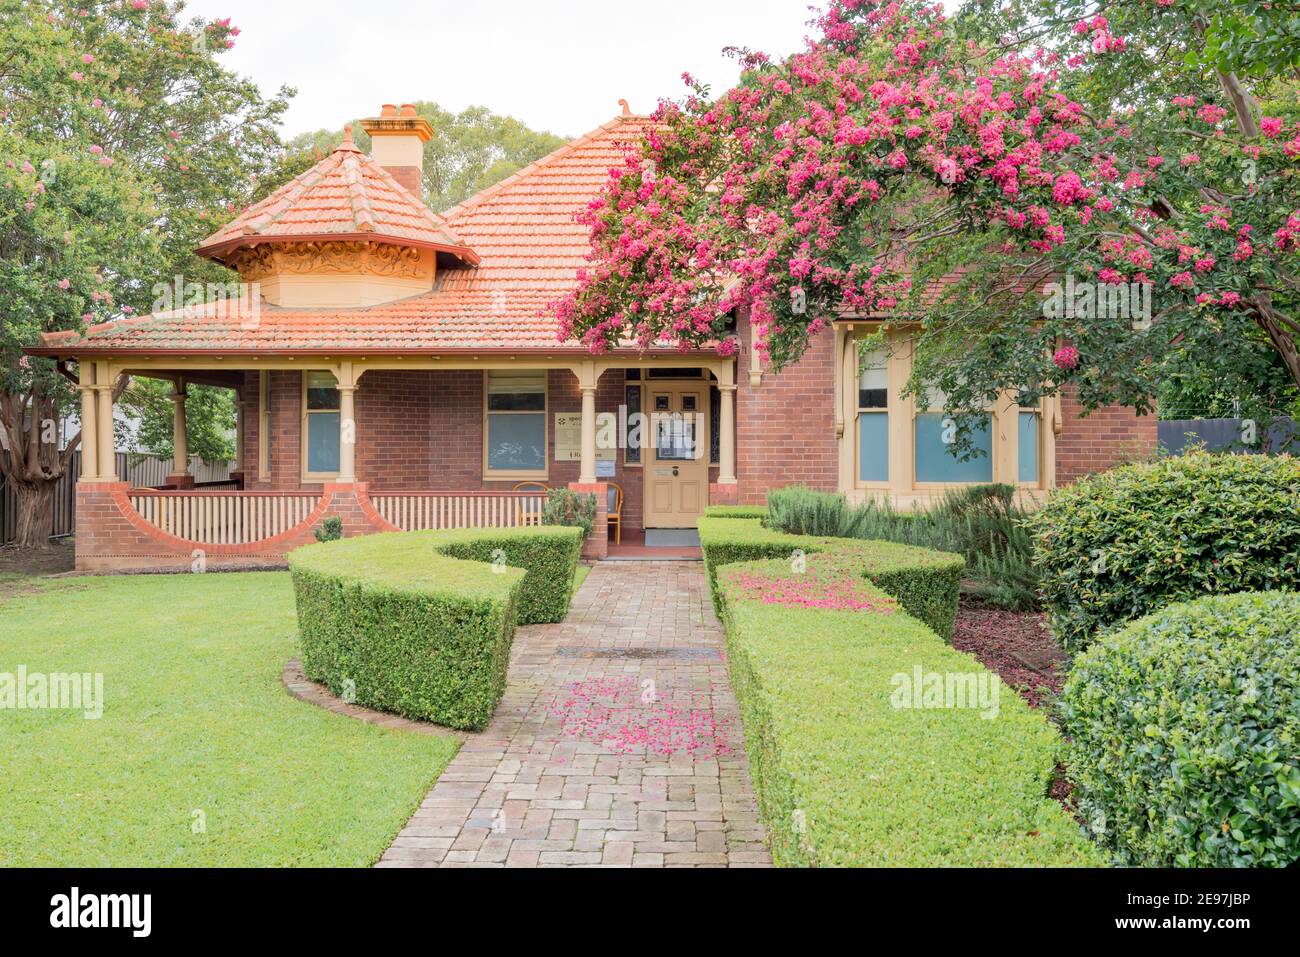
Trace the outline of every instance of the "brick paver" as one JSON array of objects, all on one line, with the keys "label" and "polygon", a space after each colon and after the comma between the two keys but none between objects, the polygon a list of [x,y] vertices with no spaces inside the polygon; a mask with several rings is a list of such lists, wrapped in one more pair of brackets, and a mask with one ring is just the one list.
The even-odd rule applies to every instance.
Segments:
[{"label": "brick paver", "polygon": [[470,736],[381,861],[380,867],[472,866],[479,867],[612,866],[616,867],[771,866],[748,772],[739,718],[724,662],[721,630],[710,603],[702,564],[689,562],[605,563],[596,566],[580,590],[564,624],[522,627],[516,636],[505,696],[485,733]]}]

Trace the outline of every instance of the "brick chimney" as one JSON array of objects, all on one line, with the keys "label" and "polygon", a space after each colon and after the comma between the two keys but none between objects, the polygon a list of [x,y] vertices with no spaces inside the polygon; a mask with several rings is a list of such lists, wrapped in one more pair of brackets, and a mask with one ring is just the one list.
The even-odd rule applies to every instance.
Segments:
[{"label": "brick chimney", "polygon": [[423,200],[422,176],[423,146],[433,136],[433,130],[428,121],[418,116],[413,105],[404,103],[400,108],[391,104],[384,104],[379,117],[363,120],[360,125],[372,138],[371,152],[375,161],[386,169],[390,174],[419,200]]}]

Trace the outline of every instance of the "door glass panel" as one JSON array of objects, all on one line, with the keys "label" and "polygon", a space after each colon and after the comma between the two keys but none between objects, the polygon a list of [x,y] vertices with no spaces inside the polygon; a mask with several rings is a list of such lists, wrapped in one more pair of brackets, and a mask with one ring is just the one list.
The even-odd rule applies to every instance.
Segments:
[{"label": "door glass panel", "polygon": [[689,461],[695,459],[696,445],[696,415],[664,414],[655,417],[656,453],[659,461]]}]

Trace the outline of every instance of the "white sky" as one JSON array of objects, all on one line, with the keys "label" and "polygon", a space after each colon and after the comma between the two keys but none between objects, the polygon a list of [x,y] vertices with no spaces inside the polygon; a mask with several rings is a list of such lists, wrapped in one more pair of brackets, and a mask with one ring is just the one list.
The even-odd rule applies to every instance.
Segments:
[{"label": "white sky", "polygon": [[268,95],[285,83],[299,90],[286,117],[285,137],[377,113],[380,104],[426,99],[456,111],[474,103],[561,135],[580,136],[619,113],[618,100],[626,97],[635,112],[649,113],[661,96],[678,97],[685,91],[680,76],[687,70],[720,91],[736,80],[738,69],[720,52],[725,45],[745,46],[782,56],[803,46],[810,0],[550,0],[494,0],[490,2],[431,0],[190,0],[185,16],[228,17],[243,31],[223,60],[229,67],[254,80]]}]

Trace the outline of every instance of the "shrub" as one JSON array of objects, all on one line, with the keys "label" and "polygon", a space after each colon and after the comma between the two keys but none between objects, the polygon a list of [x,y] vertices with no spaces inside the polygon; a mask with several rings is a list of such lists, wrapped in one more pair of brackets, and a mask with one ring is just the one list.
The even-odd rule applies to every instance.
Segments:
[{"label": "shrub", "polygon": [[[745,739],[756,789],[778,864],[798,866],[1073,865],[1098,863],[1099,855],[1059,804],[1046,795],[1060,741],[1052,726],[1012,692],[998,695],[995,719],[976,709],[906,709],[893,706],[899,678],[916,672],[983,676],[993,678],[976,660],[951,648],[914,616],[897,587],[913,582],[942,582],[949,604],[955,608],[962,558],[889,543],[800,538],[762,529],[753,521],[706,517],[700,524],[705,555],[726,632],[729,669],[742,713]],[[796,546],[807,555],[802,573],[788,557]],[[883,563],[893,574],[876,574]],[[766,553],[781,558],[755,561]]]},{"label": "shrub", "polygon": [[888,541],[962,554],[966,559],[971,594],[997,607],[1025,610],[1037,607],[1039,580],[1032,558],[1032,540],[1023,523],[1028,513],[1014,502],[1015,487],[1007,485],[985,485],[950,491],[931,509],[901,513],[887,503],[868,502],[852,508],[842,496],[795,486],[769,492],[767,526],[790,533]]},{"label": "shrub", "polygon": [[1055,492],[1047,505],[1028,520],[1035,537],[1035,557],[1042,574],[1043,601],[1057,636],[1069,650],[1081,650],[1100,633],[1170,604],[1206,595],[1293,587],[1300,569],[1300,460],[1290,457],[1215,455],[1201,453],[1112,469]]},{"label": "shrub", "polygon": [[1061,700],[1069,743],[1068,764],[1083,817],[1092,822],[1098,839],[1121,864],[1170,867],[1289,866],[1300,860],[1300,595],[1281,591],[1210,597],[1169,607],[1102,638],[1078,658]]},{"label": "shrub", "polygon": [[333,516],[325,519],[314,531],[314,535],[317,541],[323,543],[337,541],[343,539],[343,525],[341,517]]},{"label": "shrub", "polygon": [[770,490],[767,496],[767,523],[773,528],[790,534],[832,537],[854,537],[849,527],[850,509],[842,495],[815,491],[801,486],[790,486],[785,488]]},{"label": "shrub", "polygon": [[559,620],[564,616],[582,542],[577,529],[527,528],[425,532],[368,536],[328,545],[310,545],[288,556],[296,597],[304,670],[308,677],[367,707],[464,729],[485,727],[504,690],[509,653],[516,621]]},{"label": "shrub", "polygon": [[741,562],[779,558],[789,560],[797,554],[833,553],[837,563],[850,569],[852,577],[873,583],[898,599],[907,612],[925,623],[946,640],[950,639],[956,612],[964,563],[960,556],[893,543],[791,535],[765,528],[757,521],[750,519],[703,518],[699,524],[703,554],[711,585],[715,588],[715,606],[721,611],[716,592],[716,572],[721,566]]},{"label": "shrub", "polygon": [[543,512],[543,525],[550,526],[582,528],[583,538],[590,537],[594,528],[597,505],[595,496],[589,493],[580,493],[564,488],[549,489]]}]

